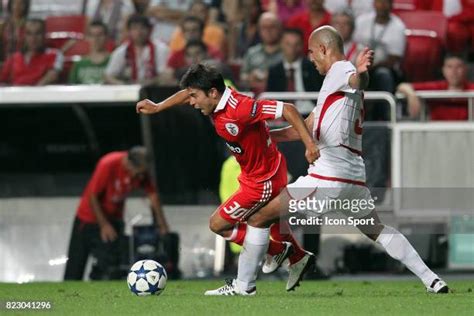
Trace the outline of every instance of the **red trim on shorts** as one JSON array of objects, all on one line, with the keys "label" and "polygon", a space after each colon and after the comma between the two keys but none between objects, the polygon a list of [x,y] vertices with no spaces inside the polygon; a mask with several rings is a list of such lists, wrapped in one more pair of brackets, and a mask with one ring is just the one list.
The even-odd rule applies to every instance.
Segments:
[{"label": "red trim on shorts", "polygon": [[356,155],[362,156],[362,152],[358,150],[342,144],[340,144],[340,146],[347,149],[353,153],[358,154]]},{"label": "red trim on shorts", "polygon": [[308,175],[318,179],[330,181],[334,181],[346,183],[351,184],[363,186],[366,186],[365,182],[349,179],[334,177],[328,177],[312,173]]},{"label": "red trim on shorts", "polygon": [[340,99],[345,97],[345,93],[341,91],[338,91],[334,93],[327,96],[323,105],[322,108],[319,118],[317,127],[316,132],[316,137],[318,141],[320,138],[320,130],[323,118],[326,112],[330,106]]}]

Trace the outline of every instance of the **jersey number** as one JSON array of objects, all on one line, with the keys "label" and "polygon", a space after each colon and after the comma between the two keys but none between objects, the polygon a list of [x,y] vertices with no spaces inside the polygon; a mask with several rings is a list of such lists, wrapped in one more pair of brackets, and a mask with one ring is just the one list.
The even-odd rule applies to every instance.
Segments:
[{"label": "jersey number", "polygon": [[238,202],[234,200],[233,204],[226,207],[224,207],[224,212],[228,214],[230,217],[234,219],[243,218],[248,215],[248,213],[251,211],[248,209],[242,208]]}]

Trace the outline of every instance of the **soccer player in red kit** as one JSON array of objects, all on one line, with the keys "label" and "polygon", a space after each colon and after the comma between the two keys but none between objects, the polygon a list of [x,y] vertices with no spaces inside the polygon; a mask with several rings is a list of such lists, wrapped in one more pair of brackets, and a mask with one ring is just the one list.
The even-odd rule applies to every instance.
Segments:
[{"label": "soccer player in red kit", "polygon": [[[283,117],[297,130],[306,148],[305,156],[310,164],[319,157],[319,151],[300,115],[292,104],[284,103],[279,101],[255,100],[226,87],[222,75],[213,68],[202,64],[192,65],[181,81],[182,90],[165,100],[157,104],[149,100],[143,100],[137,103],[137,112],[147,114],[157,113],[174,106],[189,103],[204,114],[211,116],[217,133],[223,138],[241,166],[242,173],[239,178],[240,188],[214,212],[210,219],[210,229],[228,240],[247,247],[252,247],[252,227],[247,225],[245,221],[278,194],[287,185],[287,172],[285,159],[271,140],[266,121]],[[297,273],[297,280],[310,267],[314,264],[314,255],[303,250],[293,237],[287,223],[282,221],[281,226],[275,225],[271,228],[268,252],[274,258],[263,268],[266,273],[276,270],[287,256],[290,262],[290,275]],[[244,258],[240,255],[238,276],[235,282],[245,283],[240,287],[248,290],[232,294],[254,295],[256,291],[255,283],[248,285],[244,280],[249,278],[241,275],[248,274],[246,260],[255,260],[255,258]],[[215,291],[207,291],[205,295],[228,295],[225,286]],[[291,289],[296,285],[290,285]]]},{"label": "soccer player in red kit", "polygon": [[168,225],[162,211],[159,197],[155,187],[152,183],[149,174],[145,147],[137,146],[127,151],[120,151],[108,153],[100,159],[82,195],[78,208],[72,231],[68,253],[68,259],[64,276],[65,280],[82,280],[86,263],[90,252],[97,260],[91,272],[90,279],[108,279],[116,277],[114,273],[120,262],[120,236],[123,236],[123,210],[126,197],[132,190],[140,188],[147,192],[156,221],[159,233],[163,235],[169,232]]}]

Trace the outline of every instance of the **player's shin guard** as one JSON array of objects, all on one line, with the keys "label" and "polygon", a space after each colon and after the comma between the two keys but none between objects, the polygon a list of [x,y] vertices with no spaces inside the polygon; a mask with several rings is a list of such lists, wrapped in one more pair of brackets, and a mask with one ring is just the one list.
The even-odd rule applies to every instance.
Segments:
[{"label": "player's shin guard", "polygon": [[280,222],[271,226],[270,231],[270,235],[273,240],[278,241],[285,241],[290,242],[293,246],[293,251],[292,255],[288,258],[291,265],[299,261],[304,257],[306,253],[299,243],[294,237],[292,233],[291,229],[287,221],[280,221]]},{"label": "player's shin guard", "polygon": [[237,282],[238,288],[242,291],[247,291],[255,287],[255,283],[257,275],[258,266],[267,250],[269,241],[269,228],[258,228],[247,225],[247,232],[242,250],[240,254],[239,259]]},{"label": "player's shin guard", "polygon": [[426,287],[430,287],[431,283],[439,277],[429,269],[409,242],[404,235],[402,235],[399,231],[392,227],[385,225],[376,242],[383,246],[386,251],[391,257],[400,261],[411,271],[420,278]]}]

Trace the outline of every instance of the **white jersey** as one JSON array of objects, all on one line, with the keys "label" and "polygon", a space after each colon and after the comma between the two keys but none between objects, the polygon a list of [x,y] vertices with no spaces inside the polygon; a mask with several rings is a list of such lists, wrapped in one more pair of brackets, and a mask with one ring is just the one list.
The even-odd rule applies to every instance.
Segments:
[{"label": "white jersey", "polygon": [[317,105],[313,110],[314,115],[313,136],[320,150],[321,157],[309,168],[308,172],[322,176],[365,182],[365,167],[361,156],[362,148],[362,127],[364,111],[363,104],[363,92],[349,87],[349,77],[357,72],[354,66],[350,61],[338,61],[332,65],[325,78],[318,99]]}]

